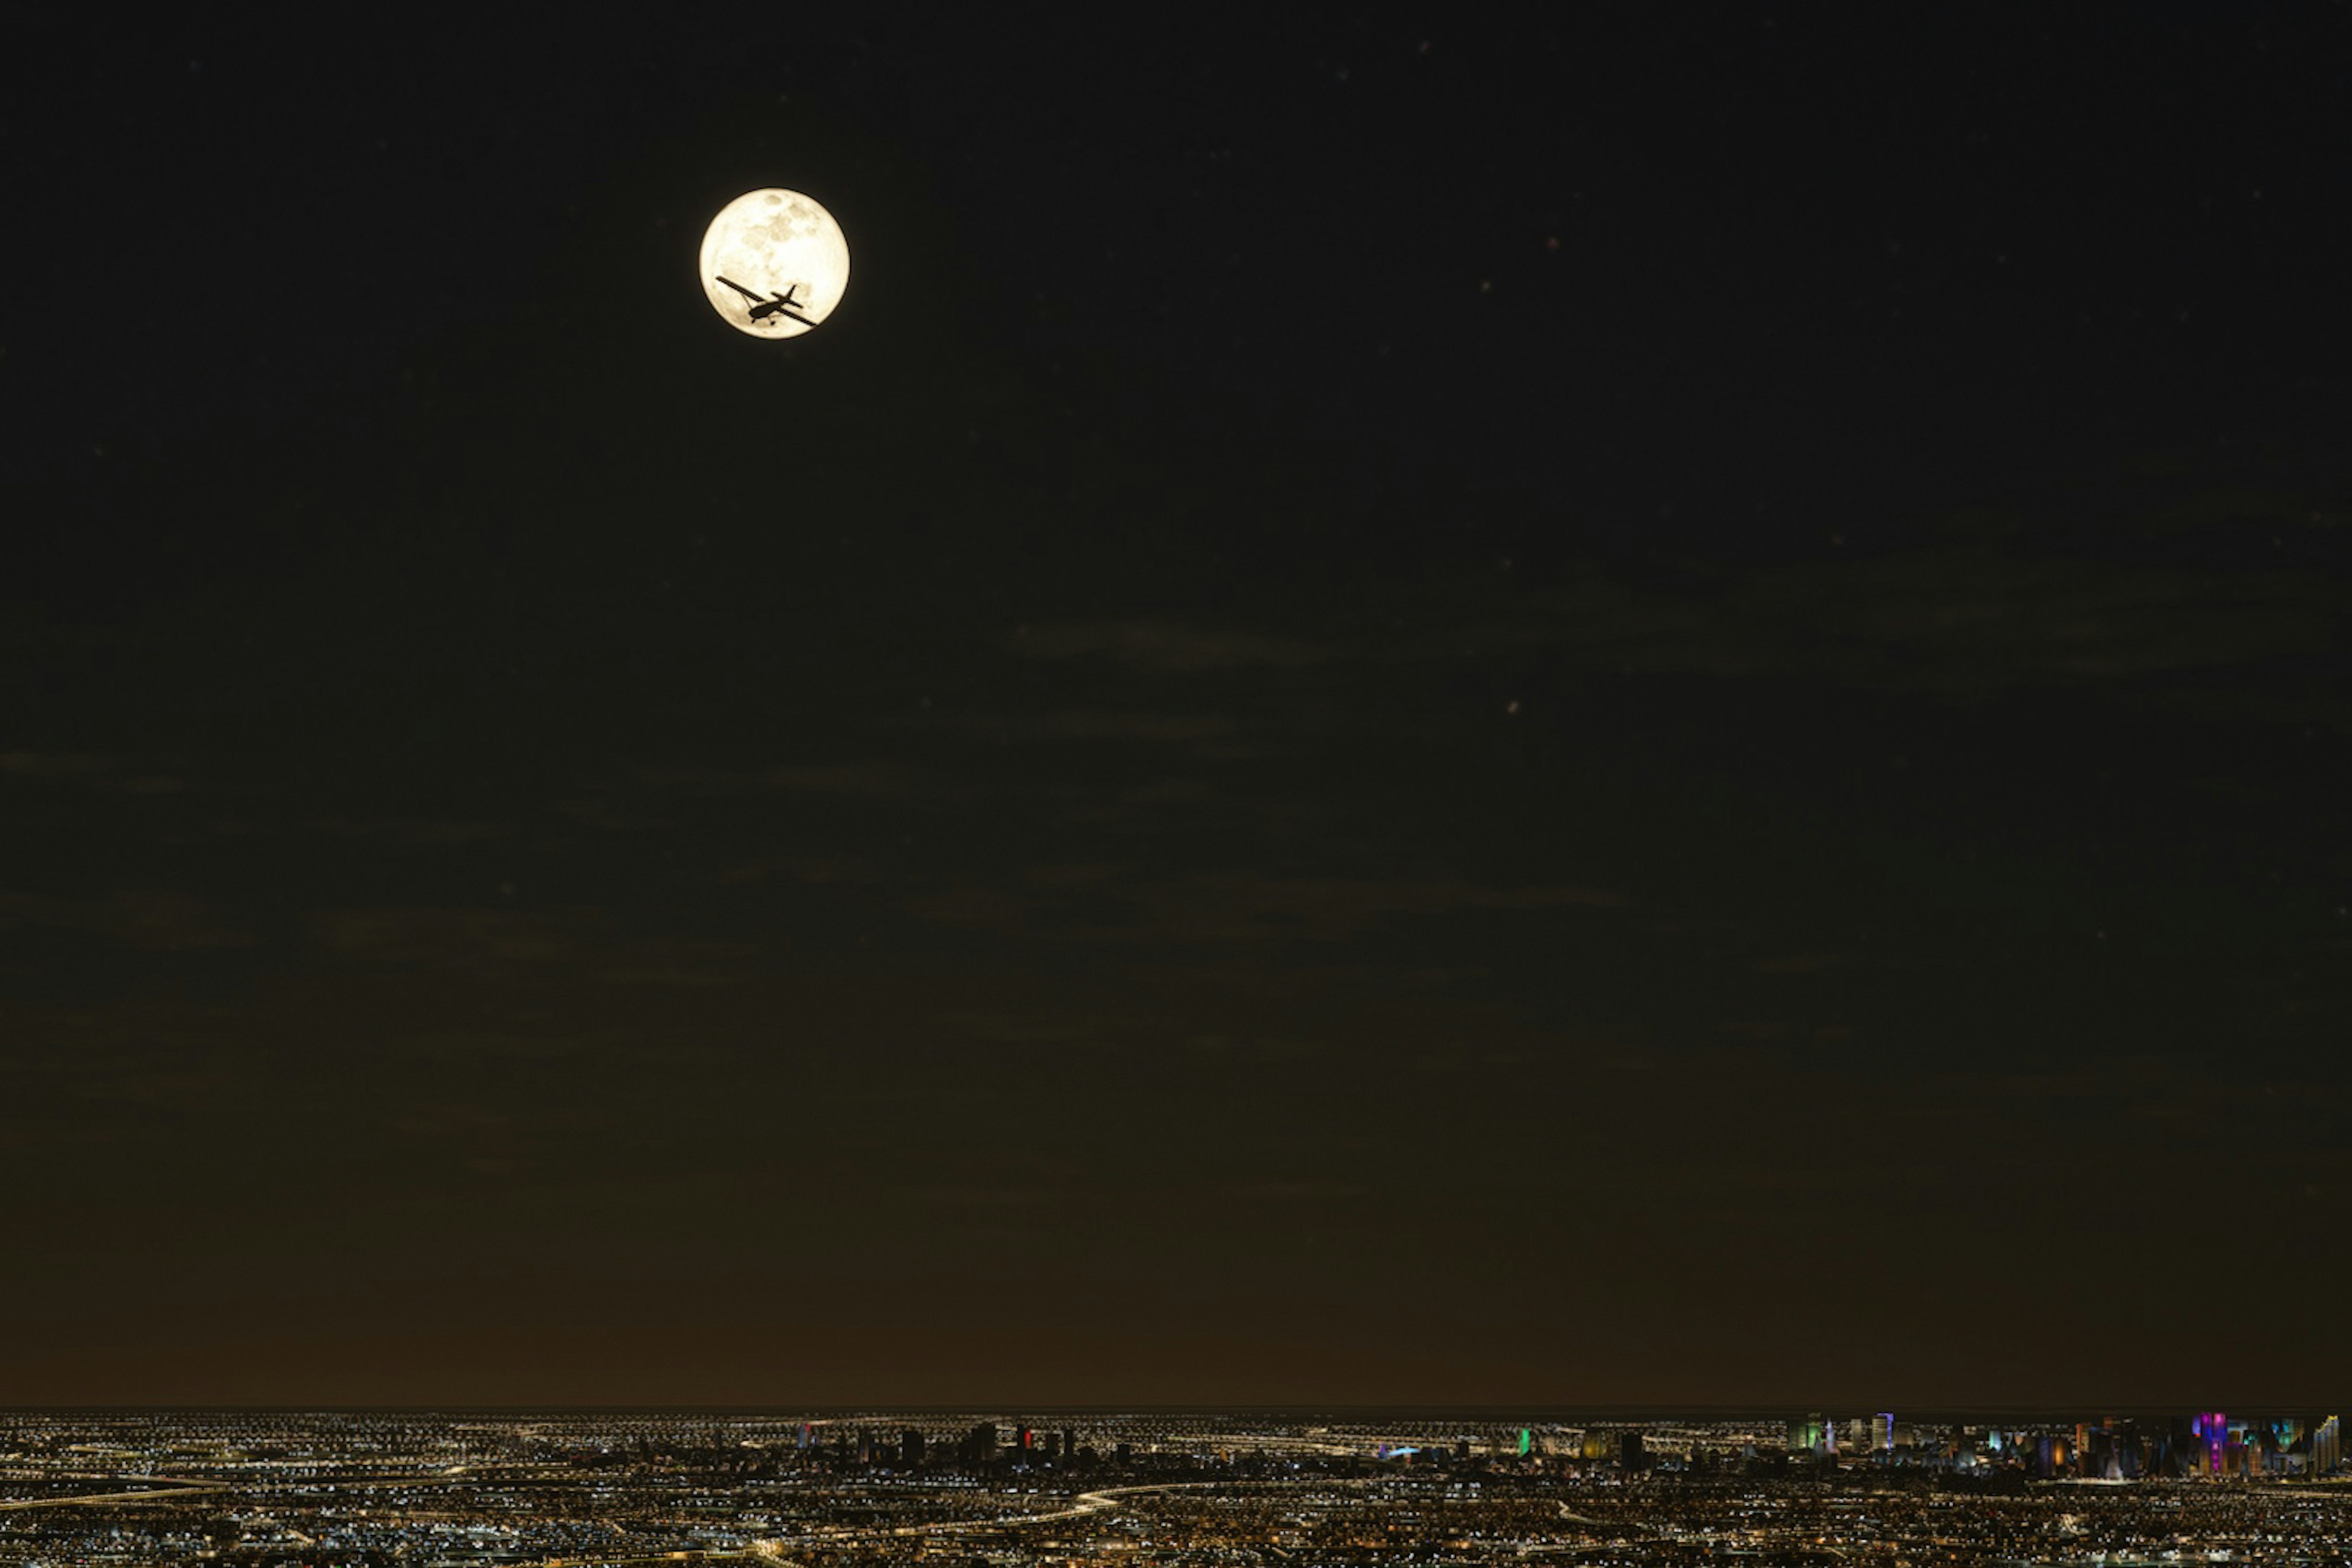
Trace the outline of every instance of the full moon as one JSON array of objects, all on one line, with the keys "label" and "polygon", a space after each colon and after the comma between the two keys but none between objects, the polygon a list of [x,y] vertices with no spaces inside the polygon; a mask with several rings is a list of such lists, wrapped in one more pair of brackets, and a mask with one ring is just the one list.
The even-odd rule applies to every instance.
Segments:
[{"label": "full moon", "polygon": [[800,336],[826,319],[845,294],[849,270],[848,248],[842,230],[825,208],[807,195],[787,189],[751,190],[730,202],[710,221],[700,247],[701,282],[711,307],[736,330],[757,338],[783,339]]}]

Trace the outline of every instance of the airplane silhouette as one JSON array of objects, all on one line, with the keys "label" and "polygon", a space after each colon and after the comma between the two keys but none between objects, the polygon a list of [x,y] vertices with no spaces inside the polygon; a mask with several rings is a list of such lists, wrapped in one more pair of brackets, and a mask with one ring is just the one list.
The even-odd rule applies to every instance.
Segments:
[{"label": "airplane silhouette", "polygon": [[781,294],[772,293],[767,298],[723,276],[717,276],[716,280],[740,294],[750,302],[749,317],[755,322],[780,313],[812,328],[817,323],[793,308],[803,304],[795,298],[800,285],[795,282]]}]

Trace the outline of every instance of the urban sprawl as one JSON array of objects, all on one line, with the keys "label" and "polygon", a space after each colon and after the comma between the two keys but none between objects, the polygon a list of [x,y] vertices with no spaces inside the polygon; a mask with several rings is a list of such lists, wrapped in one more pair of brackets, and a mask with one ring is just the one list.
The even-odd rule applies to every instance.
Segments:
[{"label": "urban sprawl", "polygon": [[576,1565],[732,1560],[795,1568],[1502,1568],[1552,1564],[2000,1564],[2340,1563],[2352,1562],[2352,1489],[2334,1415],[2199,1413],[2069,1420],[1944,1419],[1888,1413],[1597,1419],[1149,1413],[139,1412],[0,1412],[0,1564]]}]

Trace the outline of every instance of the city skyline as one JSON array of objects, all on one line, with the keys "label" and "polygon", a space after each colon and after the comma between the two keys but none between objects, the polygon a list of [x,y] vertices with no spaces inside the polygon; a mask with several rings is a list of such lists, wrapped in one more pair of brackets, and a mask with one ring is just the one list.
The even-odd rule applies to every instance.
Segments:
[{"label": "city skyline", "polygon": [[150,1413],[130,1416],[0,1411],[0,1563],[101,1552],[116,1563],[490,1563],[539,1564],[740,1560],[846,1565],[979,1559],[1011,1565],[1180,1563],[1511,1563],[1537,1554],[1609,1552],[1615,1562],[1690,1563],[1733,1556],[1932,1552],[1941,1562],[2174,1560],[2183,1552],[2250,1563],[2305,1562],[2352,1537],[2352,1502],[2331,1417],[2324,1442],[2294,1422],[2231,1423],[2228,1463],[2201,1474],[2200,1419],[2061,1428],[1886,1423],[1887,1447],[1854,1454],[1803,1446],[1820,1434],[1731,1421],[1585,1426],[1135,1413],[1059,1419],[938,1410],[811,1421],[776,1413]]}]

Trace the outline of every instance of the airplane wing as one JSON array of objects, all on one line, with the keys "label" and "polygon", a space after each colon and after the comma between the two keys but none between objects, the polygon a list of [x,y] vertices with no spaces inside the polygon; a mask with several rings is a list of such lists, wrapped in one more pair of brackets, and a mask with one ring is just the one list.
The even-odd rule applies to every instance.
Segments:
[{"label": "airplane wing", "polygon": [[761,296],[721,275],[716,278],[717,281],[734,290],[747,299],[756,303],[761,301]]},{"label": "airplane wing", "polygon": [[819,323],[787,307],[779,300],[772,303],[772,308],[777,311],[806,326],[814,327]]}]

